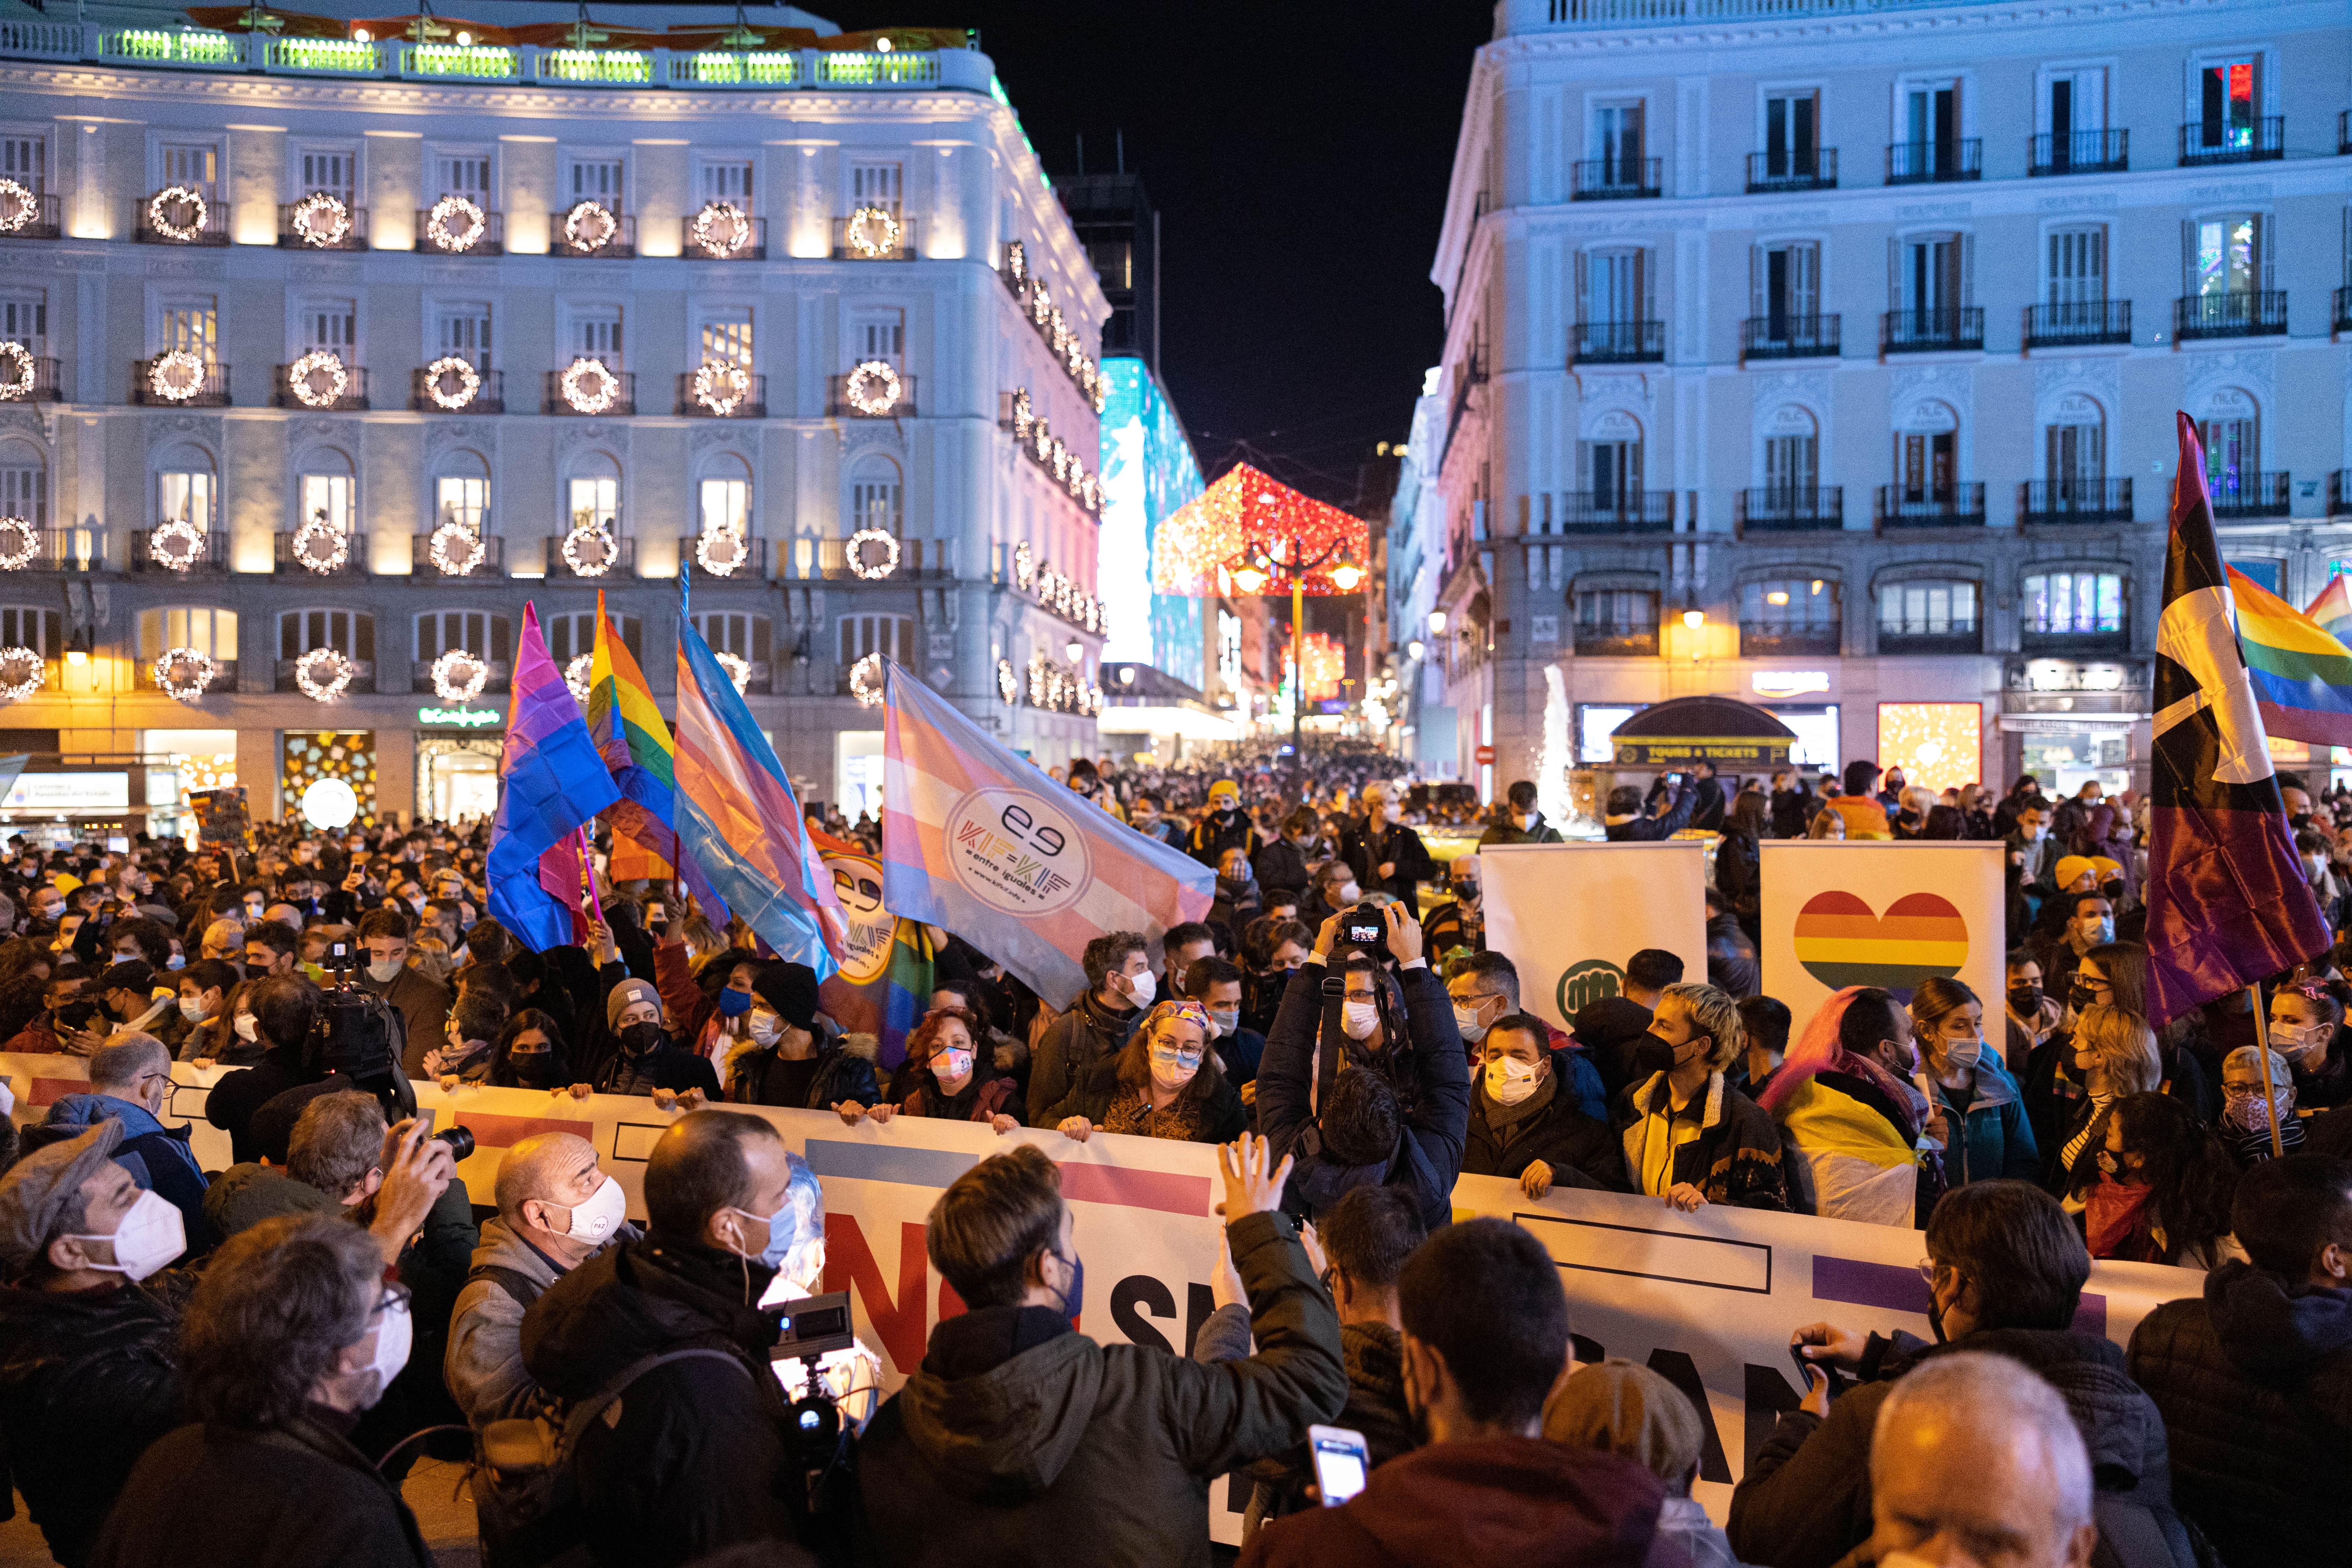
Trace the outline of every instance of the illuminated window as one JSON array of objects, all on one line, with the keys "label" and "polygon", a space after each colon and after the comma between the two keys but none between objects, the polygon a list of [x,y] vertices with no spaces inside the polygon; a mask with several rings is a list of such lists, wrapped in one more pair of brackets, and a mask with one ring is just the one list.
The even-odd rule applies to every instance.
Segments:
[{"label": "illuminated window", "polygon": [[2124,579],[2120,574],[2084,571],[2028,574],[2023,583],[2024,629],[2029,635],[2052,637],[2120,636],[2124,629]]},{"label": "illuminated window", "polygon": [[1886,769],[1901,768],[1907,782],[1936,792],[1981,783],[1982,705],[1975,702],[1881,702],[1878,707],[1878,744],[1876,759]]}]

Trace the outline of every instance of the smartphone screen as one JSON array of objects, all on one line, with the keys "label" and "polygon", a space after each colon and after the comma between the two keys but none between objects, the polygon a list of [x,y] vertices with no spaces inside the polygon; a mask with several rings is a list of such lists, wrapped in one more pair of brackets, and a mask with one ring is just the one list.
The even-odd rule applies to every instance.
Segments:
[{"label": "smartphone screen", "polygon": [[1365,1489],[1368,1470],[1368,1453],[1364,1436],[1355,1430],[1319,1426],[1309,1427],[1310,1450],[1318,1489],[1324,1507],[1344,1504]]}]

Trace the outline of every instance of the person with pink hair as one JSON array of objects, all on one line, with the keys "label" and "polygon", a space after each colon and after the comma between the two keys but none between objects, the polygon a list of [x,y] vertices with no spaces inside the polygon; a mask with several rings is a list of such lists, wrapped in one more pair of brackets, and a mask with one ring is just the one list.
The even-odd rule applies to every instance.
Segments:
[{"label": "person with pink hair", "polygon": [[1926,1094],[1912,1080],[1919,1068],[1910,1015],[1893,993],[1875,987],[1846,987],[1832,994],[1813,1016],[1758,1100],[1779,1124],[1790,1149],[1791,1179],[1810,1195],[1813,1211],[1824,1216],[1909,1226],[1930,1207],[1942,1188],[1940,1150]]}]

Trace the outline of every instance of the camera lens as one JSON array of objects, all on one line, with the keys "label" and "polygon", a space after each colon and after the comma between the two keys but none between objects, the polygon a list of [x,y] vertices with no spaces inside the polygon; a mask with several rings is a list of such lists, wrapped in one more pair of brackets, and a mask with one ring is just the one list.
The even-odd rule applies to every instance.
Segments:
[{"label": "camera lens", "polygon": [[476,1139],[470,1129],[463,1126],[453,1126],[433,1134],[434,1138],[447,1144],[456,1162],[462,1163],[476,1152]]}]

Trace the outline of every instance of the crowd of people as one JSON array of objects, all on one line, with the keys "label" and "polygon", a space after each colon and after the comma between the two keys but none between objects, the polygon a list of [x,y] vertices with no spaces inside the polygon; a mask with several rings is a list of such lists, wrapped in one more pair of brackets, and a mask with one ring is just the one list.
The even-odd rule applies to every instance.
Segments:
[{"label": "crowd of people", "polygon": [[[1755,841],[1948,826],[1857,763],[1832,792],[1693,775],[1611,798],[1612,837],[1715,830],[1706,976],[1655,949],[1627,955],[1621,989],[1555,1028],[1523,1002],[1517,965],[1486,945],[1475,857],[1441,862],[1420,835],[1430,802],[1375,775],[1294,804],[1213,777],[1192,806],[1078,769],[1063,782],[1218,873],[1207,920],[1087,944],[1084,994],[1057,1008],[964,939],[940,932],[931,994],[898,1061],[824,1013],[815,975],[662,887],[609,887],[583,942],[532,952],[487,915],[479,828],[259,833],[258,850],[6,847],[0,859],[0,1049],[84,1056],[89,1087],[0,1125],[0,1432],[16,1489],[59,1563],[418,1564],[432,1560],[398,1489],[420,1452],[468,1459],[487,1564],[1041,1562],[1078,1541],[1107,1563],[1208,1563],[1210,1482],[1241,1478],[1245,1563],[1500,1562],[1803,1567],[1918,1563],[2183,1568],[2329,1556],[2341,1528],[2326,1487],[2352,1435],[2352,991],[2330,956],[2269,985],[2268,1055],[2241,996],[2152,1027],[2129,805],[2021,786],[1984,814],[2008,841],[2014,944],[2000,1010],[1956,981],[1842,991],[1807,1019],[1757,989]],[[1918,1229],[1936,1340],[1825,1321],[1795,1335],[1807,1388],[1748,1463],[1721,1530],[1692,1497],[1704,1436],[1687,1394],[1648,1366],[1576,1363],[1557,1266],[1525,1229],[1452,1215],[1460,1174],[1644,1196],[1685,1212],[1729,1204]],[[955,1301],[896,1394],[862,1345],[806,1361],[772,1355],[793,1302],[824,1288],[824,1188],[768,1121],[728,1106],[819,1110],[854,1124],[940,1117],[1015,1132],[938,1199],[923,1243]],[[1084,1250],[1049,1152],[1107,1132],[1217,1146],[1225,1242],[1189,1356],[1078,1333]],[[453,1144],[412,1112],[421,1081],[646,1097],[669,1117],[642,1171],[643,1226],[593,1144],[542,1131],[505,1150],[490,1206],[469,1202]],[[2203,1292],[2150,1315],[2125,1348],[2076,1323],[2094,1258],[2204,1269]],[[234,1158],[210,1172],[164,1114],[176,1063],[222,1071],[204,1103]],[[1369,1484],[1327,1508],[1308,1436],[1320,1425],[1361,1434]],[[1486,843],[1554,841],[1530,784],[1511,785],[1485,823]]]}]

